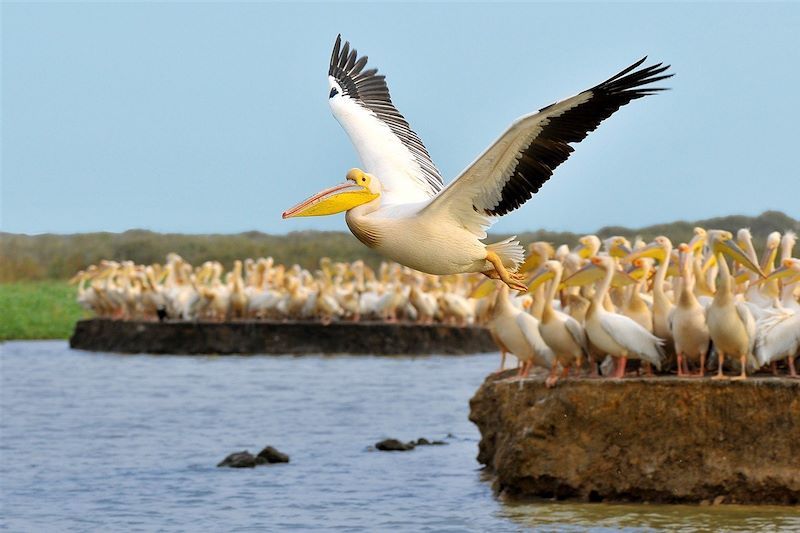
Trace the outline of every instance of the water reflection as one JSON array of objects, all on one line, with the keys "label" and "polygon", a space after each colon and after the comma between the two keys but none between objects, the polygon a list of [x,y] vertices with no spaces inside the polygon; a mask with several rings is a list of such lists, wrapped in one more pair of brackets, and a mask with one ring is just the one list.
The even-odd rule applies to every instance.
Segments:
[{"label": "water reflection", "polygon": [[663,530],[693,532],[705,532],[800,531],[800,509],[783,506],[752,506],[730,505],[710,506],[594,503],[588,504],[557,502],[513,502],[504,504],[500,515],[522,526],[542,531],[583,531],[589,529],[596,531],[630,531]]}]

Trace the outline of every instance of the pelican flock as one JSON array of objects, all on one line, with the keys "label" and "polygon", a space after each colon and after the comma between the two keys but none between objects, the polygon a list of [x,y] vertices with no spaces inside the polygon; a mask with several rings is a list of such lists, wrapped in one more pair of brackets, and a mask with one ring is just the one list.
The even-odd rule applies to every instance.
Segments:
[{"label": "pelican flock", "polygon": [[325,324],[335,321],[401,321],[425,324],[440,323],[464,326],[484,322],[489,309],[487,301],[469,298],[476,281],[468,276],[438,277],[421,273],[395,263],[383,262],[376,271],[360,260],[349,263],[322,258],[317,269],[313,272],[295,265],[289,267],[275,263],[272,257],[235,261],[232,270],[226,273],[221,263],[210,260],[196,267],[172,252],[164,264],[137,265],[130,261],[103,261],[77,273],[70,281],[78,286],[77,302],[98,317],[126,320],[203,320],[207,321],[250,320],[311,320]]},{"label": "pelican flock", "polygon": [[345,183],[323,190],[284,212],[282,218],[329,215],[346,211],[345,220],[350,230],[361,242],[388,258],[416,270],[432,274],[480,273],[503,282],[513,289],[524,292],[527,288],[518,270],[524,259],[524,249],[514,237],[488,244],[482,242],[495,219],[516,209],[532,197],[573,151],[572,144],[580,142],[604,120],[629,102],[665,90],[650,85],[672,76],[661,63],[642,67],[645,57],[605,81],[575,95],[518,119],[450,184],[445,187],[441,175],[422,142],[393,104],[384,76],[375,69],[367,69],[367,56],[362,56],[338,35],[329,64],[329,103],[333,113],[352,141],[365,169],[350,169]]},{"label": "pelican flock", "polygon": [[[740,379],[763,367],[777,374],[781,363],[791,377],[797,377],[795,359],[800,353],[800,259],[791,256],[797,239],[791,231],[781,236],[770,235],[761,261],[757,257],[748,232],[739,232],[736,239],[729,231],[696,229],[693,241],[675,246],[663,235],[648,243],[616,237],[602,241],[595,235],[583,236],[575,248],[543,242],[532,243],[519,277],[526,282],[526,294],[513,293],[507,285],[478,274],[435,276],[385,261],[375,271],[360,260],[349,263],[322,258],[316,271],[276,264],[270,257],[235,262],[227,274],[219,262],[209,260],[196,268],[175,253],[168,256],[165,264],[137,265],[130,261],[103,261],[78,273],[71,281],[78,285],[78,303],[100,317],[137,320],[311,320],[326,324],[336,321],[378,321],[487,327],[501,352],[501,370],[507,354],[515,356],[520,365],[516,377],[523,378],[535,367],[546,373],[549,387],[571,374],[598,376],[598,365],[609,376],[620,378],[628,373],[628,360],[639,361],[639,370],[649,375],[652,369],[699,378],[715,368],[717,379],[727,378],[726,369]],[[670,337],[656,333],[656,301],[663,296]]]}]

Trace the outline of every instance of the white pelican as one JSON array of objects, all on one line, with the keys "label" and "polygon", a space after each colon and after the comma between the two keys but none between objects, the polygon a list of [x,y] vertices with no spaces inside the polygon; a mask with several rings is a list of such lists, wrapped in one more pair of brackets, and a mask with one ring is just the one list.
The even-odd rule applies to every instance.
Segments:
[{"label": "white pelican", "polygon": [[795,285],[800,284],[800,259],[788,258],[782,261],[782,267],[772,273],[767,279],[772,280],[796,276],[784,284],[782,301],[778,309],[770,311],[764,318],[758,321],[758,332],[756,354],[760,365],[773,364],[773,372],[777,373],[774,363],[781,359],[786,357],[790,377],[794,378],[798,377],[794,362],[795,357],[800,353],[800,307],[792,294]]},{"label": "white pelican", "polygon": [[549,369],[555,363],[553,352],[541,338],[538,329],[539,321],[524,310],[514,305],[509,297],[509,286],[501,285],[496,294],[496,301],[490,327],[494,334],[502,351],[511,353],[522,363],[517,378],[527,377],[531,367],[535,364]]},{"label": "white pelican", "polygon": [[[745,379],[748,363],[754,367],[756,362],[753,353],[756,337],[756,324],[748,306],[743,302],[736,301],[733,294],[733,281],[724,252],[730,253],[743,264],[755,266],[743,251],[734,244],[730,232],[718,230],[708,231],[709,242],[716,257],[719,266],[720,278],[714,299],[706,311],[706,315],[709,333],[719,357],[717,375],[711,379],[725,379],[723,372],[725,355],[738,356],[741,364],[741,374],[733,379]],[[756,266],[755,271],[760,272]]]},{"label": "white pelican", "polygon": [[667,346],[671,346],[673,341],[671,332],[668,323],[668,317],[672,310],[674,305],[665,292],[664,284],[669,268],[673,245],[666,236],[657,236],[652,243],[638,250],[627,256],[626,260],[630,261],[639,257],[652,257],[658,259],[659,263],[653,282],[653,299],[652,314],[653,324],[652,331],[658,337],[665,340]]},{"label": "white pelican", "polygon": [[[572,364],[579,371],[582,364],[584,353],[588,351],[586,335],[583,327],[577,320],[565,313],[554,309],[552,305],[562,277],[563,267],[560,262],[553,260],[548,260],[537,270],[530,284],[532,290],[549,279],[551,280],[549,289],[544,299],[545,302],[541,319],[539,323],[539,332],[543,340],[554,352],[556,361],[563,367],[562,377],[566,377]],[[559,378],[557,371],[558,365],[554,362],[551,366],[550,376],[546,379],[546,385],[550,387],[555,386]]]},{"label": "white pelican", "polygon": [[710,339],[708,327],[706,323],[706,312],[704,308],[698,301],[694,293],[694,282],[689,261],[693,261],[693,255],[689,246],[681,243],[680,247],[681,253],[680,267],[681,279],[680,293],[677,299],[677,303],[670,312],[668,319],[669,326],[674,340],[677,357],[677,370],[678,376],[689,375],[687,359],[699,361],[699,370],[698,377],[703,377],[705,370],[705,362],[709,347]]},{"label": "white pelican", "polygon": [[627,358],[637,358],[650,363],[660,370],[663,354],[663,340],[655,336],[629,317],[610,312],[605,309],[603,302],[609,290],[616,267],[614,259],[608,256],[595,256],[591,260],[594,265],[601,268],[604,272],[604,277],[593,298],[586,317],[585,328],[589,341],[602,352],[613,356],[618,359],[614,377],[621,379],[624,375]]},{"label": "white pelican", "polygon": [[660,63],[640,68],[645,57],[598,85],[519,119],[447,187],[422,142],[393,104],[384,77],[374,69],[365,70],[367,57],[361,56],[338,36],[329,65],[329,102],[334,115],[350,137],[366,170],[350,169],[345,183],[322,191],[284,212],[283,217],[328,215],[345,211],[348,227],[359,240],[383,255],[416,270],[439,275],[472,272],[481,272],[519,291],[526,291],[521,275],[513,273],[524,260],[524,250],[514,237],[487,245],[481,241],[495,218],[515,210],[532,196],[573,151],[571,144],[581,141],[603,121],[628,102],[663,90],[648,85],[671,76]]}]

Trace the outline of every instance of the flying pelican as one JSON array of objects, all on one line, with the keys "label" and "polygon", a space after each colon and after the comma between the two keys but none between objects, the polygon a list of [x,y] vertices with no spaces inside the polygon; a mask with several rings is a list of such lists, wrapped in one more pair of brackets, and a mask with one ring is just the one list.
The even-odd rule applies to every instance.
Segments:
[{"label": "flying pelican", "polygon": [[524,260],[524,249],[513,237],[490,245],[480,242],[487,237],[486,231],[496,218],[514,210],[531,198],[573,150],[572,143],[580,142],[604,120],[630,101],[653,94],[664,89],[648,86],[673,75],[663,73],[670,67],[657,64],[640,68],[645,57],[600,84],[517,120],[482,154],[446,187],[438,170],[420,139],[393,104],[384,77],[374,69],[366,69],[367,57],[361,56],[338,36],[334,45],[329,68],[329,103],[335,116],[354,144],[365,170],[354,168],[347,173],[347,181],[312,196],[283,213],[283,218],[328,215],[346,211],[346,222],[353,234],[364,244],[396,262],[427,273],[440,275],[477,272],[502,281],[511,288],[524,292],[526,288],[521,275],[514,272]]}]

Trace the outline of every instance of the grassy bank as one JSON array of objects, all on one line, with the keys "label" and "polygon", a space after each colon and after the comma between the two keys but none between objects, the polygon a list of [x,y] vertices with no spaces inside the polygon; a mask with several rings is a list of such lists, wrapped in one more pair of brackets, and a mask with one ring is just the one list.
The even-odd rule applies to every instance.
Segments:
[{"label": "grassy bank", "polygon": [[0,340],[23,339],[66,339],[71,335],[76,321],[84,317],[84,312],[75,301],[76,289],[63,281],[41,281],[37,282],[0,283]]}]

